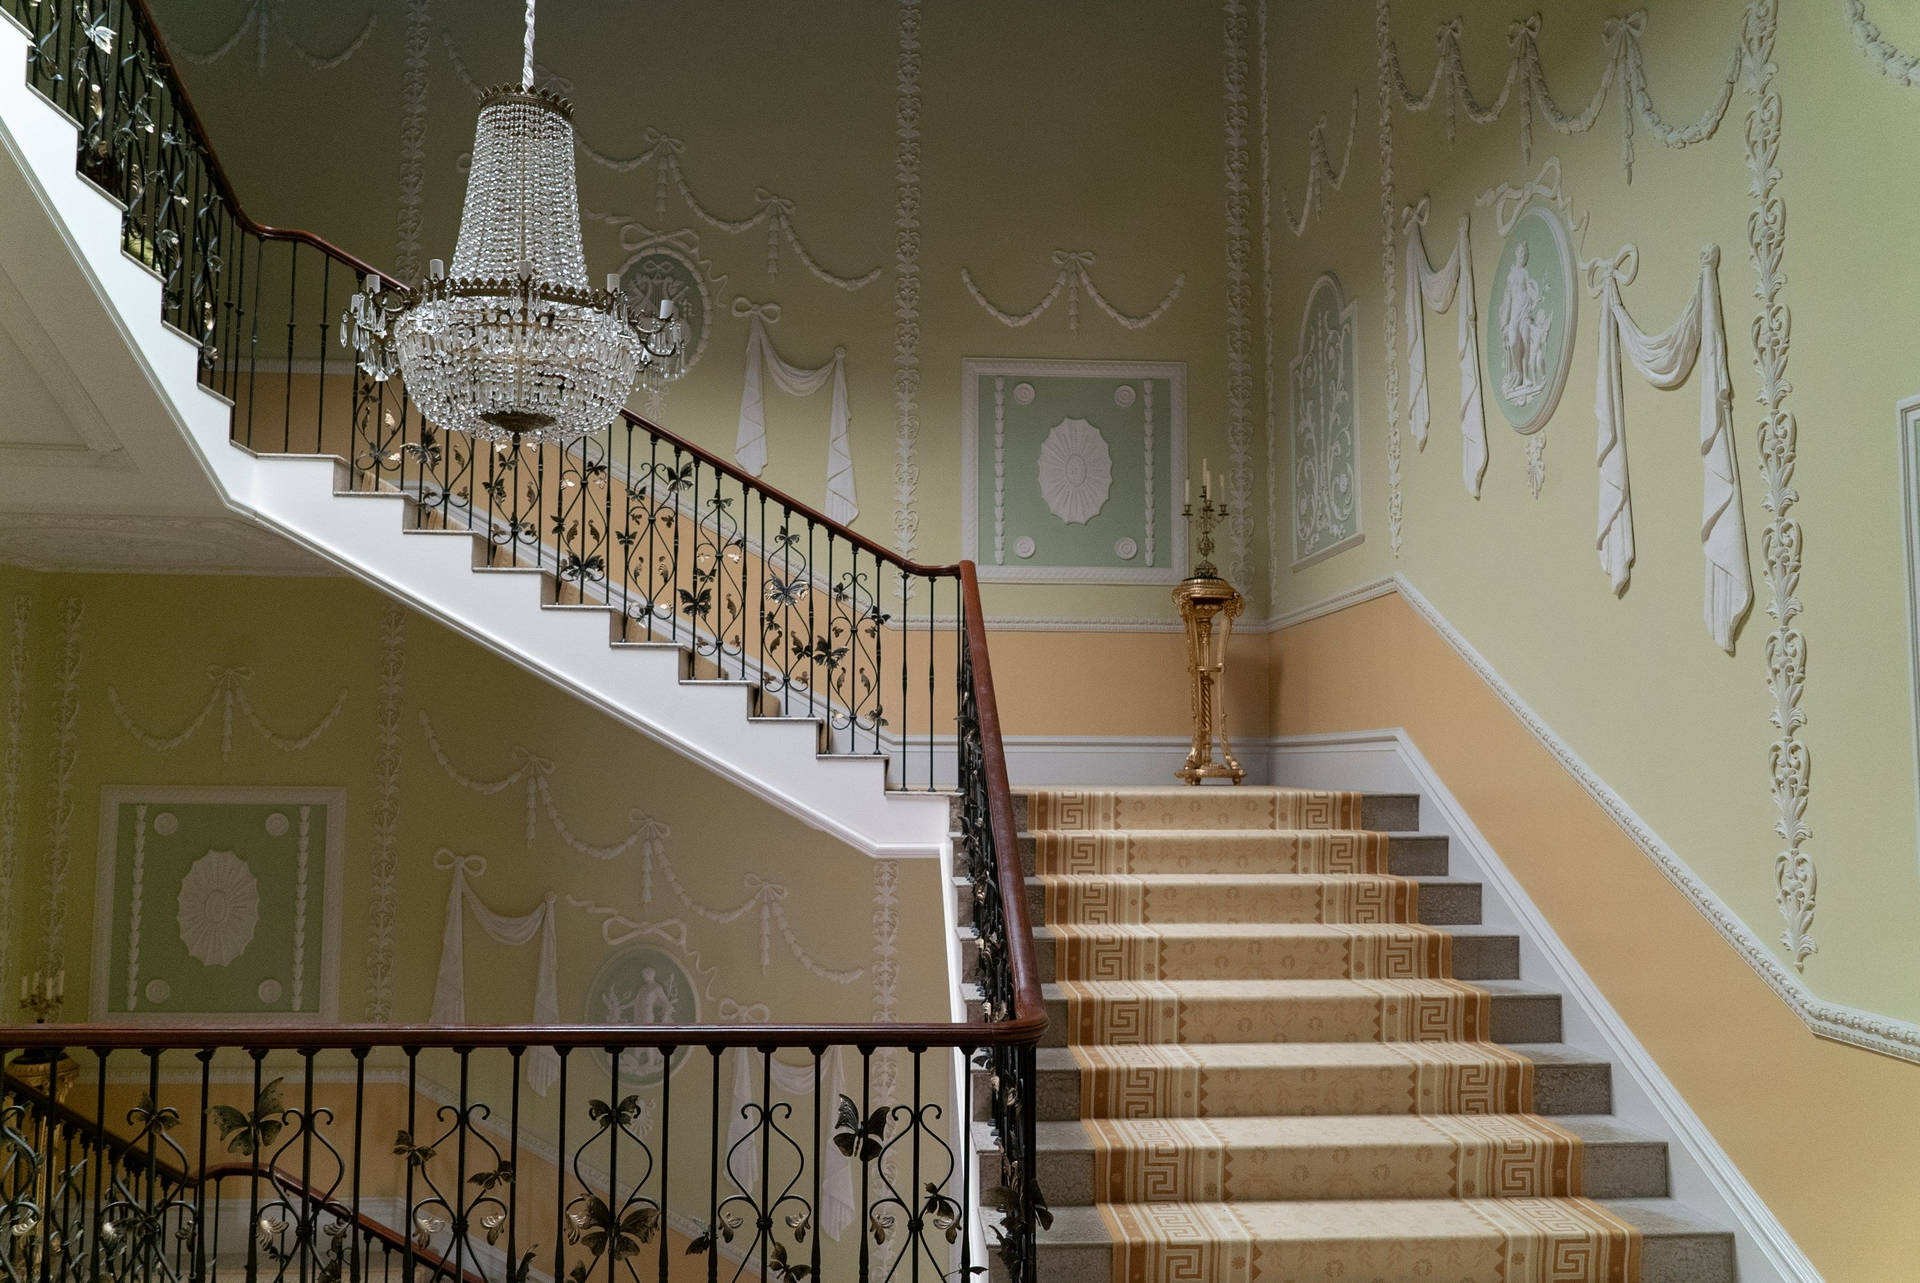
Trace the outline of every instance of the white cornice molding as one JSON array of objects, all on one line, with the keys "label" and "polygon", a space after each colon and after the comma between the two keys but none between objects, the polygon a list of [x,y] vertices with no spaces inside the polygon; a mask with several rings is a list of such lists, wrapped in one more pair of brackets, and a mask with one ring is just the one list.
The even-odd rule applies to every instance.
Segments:
[{"label": "white cornice molding", "polygon": [[1649,826],[1544,720],[1404,574],[1395,574],[1275,619],[1274,627],[1285,628],[1312,621],[1395,591],[1437,631],[1525,727],[1658,868],[1816,1036],[1920,1064],[1920,1025],[1821,999]]}]

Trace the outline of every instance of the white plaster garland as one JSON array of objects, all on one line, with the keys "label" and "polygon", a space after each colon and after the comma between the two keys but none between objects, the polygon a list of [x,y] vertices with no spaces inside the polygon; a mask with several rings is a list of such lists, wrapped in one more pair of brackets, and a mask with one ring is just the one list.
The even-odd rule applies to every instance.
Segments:
[{"label": "white plaster garland", "polygon": [[543,812],[557,837],[574,852],[607,862],[637,848],[641,857],[642,899],[650,903],[653,898],[653,877],[657,870],[687,910],[708,921],[726,925],[752,917],[759,925],[761,970],[771,969],[773,933],[778,932],[797,961],[814,976],[847,985],[863,972],[838,970],[820,964],[799,940],[786,910],[788,887],[750,872],[743,877],[747,898],[731,908],[711,905],[698,901],[680,880],[667,851],[671,828],[637,807],[627,813],[636,828],[612,845],[597,845],[584,841],[563,817],[554,800],[549,782],[557,764],[521,745],[511,748],[515,769],[505,776],[490,780],[478,778],[455,765],[443,747],[425,710],[419,718],[427,743],[450,780],[479,795],[495,795],[522,783],[526,789],[525,842],[530,847],[535,839],[538,815]]},{"label": "white plaster garland", "polygon": [[377,23],[377,13],[370,13],[365,23],[345,48],[335,54],[323,54],[312,51],[290,33],[280,11],[286,0],[250,0],[241,19],[233,31],[211,50],[198,51],[175,45],[175,50],[188,62],[204,65],[219,61],[240,45],[250,33],[255,35],[256,72],[262,74],[266,71],[269,38],[277,21],[279,37],[300,60],[313,70],[331,70],[344,64],[362,48],[371,36]]},{"label": "white plaster garland", "polygon": [[1224,0],[1225,255],[1227,322],[1227,440],[1230,464],[1226,479],[1229,544],[1228,577],[1238,583],[1248,583],[1250,570],[1253,429],[1251,421],[1252,380],[1250,318],[1250,217],[1247,166],[1247,12],[1244,0]]},{"label": "white plaster garland", "polygon": [[1397,207],[1393,168],[1393,88],[1389,73],[1390,60],[1394,58],[1389,0],[1376,0],[1377,109],[1377,138],[1379,151],[1382,263],[1383,323],[1385,330],[1388,503],[1389,547],[1397,559],[1403,546],[1402,439],[1399,411],[1400,378],[1397,345],[1398,310],[1396,304]]},{"label": "white plaster garland", "polygon": [[748,320],[748,336],[734,459],[751,475],[760,477],[768,461],[764,380],[770,377],[777,388],[791,397],[809,397],[831,382],[831,392],[824,513],[837,522],[851,523],[859,513],[850,440],[845,346],[836,347],[828,363],[810,370],[788,362],[776,349],[765,327],[780,320],[781,308],[775,303],[760,304],[736,295],[731,308],[734,315]]},{"label": "white plaster garland", "polygon": [[[1282,585],[1279,507],[1280,503],[1276,352],[1274,337],[1273,211],[1270,66],[1268,31],[1268,0],[1256,0],[1255,33],[1258,99],[1260,175],[1260,219],[1262,266],[1263,422],[1267,445],[1267,526],[1270,606],[1281,598]],[[1313,195],[1313,179],[1309,177],[1309,195]],[[1342,176],[1348,163],[1343,159]],[[1317,200],[1308,203],[1317,208]]]},{"label": "white plaster garland", "polygon": [[373,837],[369,867],[369,942],[367,1019],[379,1023],[391,1020],[393,1004],[395,932],[397,924],[396,847],[400,810],[399,784],[402,748],[400,711],[404,677],[404,610],[395,604],[384,613],[381,628],[382,650],[379,671],[379,703],[375,726]]},{"label": "white plaster garland", "polygon": [[1920,88],[1920,57],[1904,53],[1884,38],[1879,27],[1868,19],[1864,0],[1842,0],[1843,10],[1859,49],[1880,73],[1896,83],[1911,88]]},{"label": "white plaster garland", "polygon": [[1718,279],[1719,249],[1711,245],[1702,250],[1698,287],[1672,325],[1658,334],[1644,333],[1628,313],[1620,290],[1637,275],[1638,250],[1630,244],[1612,259],[1585,263],[1589,292],[1600,304],[1595,409],[1598,431],[1599,518],[1596,546],[1615,595],[1625,592],[1635,556],[1626,438],[1623,358],[1658,389],[1678,389],[1698,367],[1700,404],[1698,448],[1703,468],[1703,511],[1700,532],[1706,563],[1704,615],[1713,642],[1731,654],[1736,630],[1752,604],[1752,591],[1743,508],[1734,457],[1732,393]]},{"label": "white plaster garland", "polygon": [[895,168],[896,194],[893,301],[895,318],[894,358],[895,434],[893,539],[901,556],[910,558],[916,550],[919,519],[916,500],[918,478],[920,306],[921,168],[920,129],[921,97],[921,0],[897,0]]},{"label": "white plaster garland", "polygon": [[1425,448],[1431,416],[1426,355],[1425,312],[1456,310],[1456,347],[1460,381],[1460,425],[1462,441],[1462,478],[1467,494],[1478,499],[1488,460],[1488,454],[1478,335],[1477,289],[1473,273],[1468,215],[1460,216],[1453,252],[1441,269],[1432,268],[1423,236],[1429,213],[1429,199],[1425,197],[1402,213],[1406,260],[1405,302],[1406,350],[1410,388],[1408,395],[1408,428],[1418,448]]},{"label": "white plaster garland", "polygon": [[1176,300],[1184,286],[1185,272],[1177,273],[1173,284],[1158,304],[1144,314],[1129,314],[1121,311],[1109,300],[1092,279],[1091,272],[1097,258],[1092,251],[1055,249],[1049,259],[1056,270],[1053,284],[1037,304],[1023,312],[1017,312],[994,303],[982,292],[969,269],[963,266],[960,270],[961,280],[976,303],[997,321],[1010,328],[1023,327],[1043,316],[1065,293],[1069,331],[1078,333],[1080,316],[1079,301],[1081,292],[1114,322],[1129,330],[1142,330],[1160,319]]},{"label": "white plaster garland", "polygon": [[[764,229],[766,248],[764,264],[768,277],[778,277],[783,248],[792,253],[809,273],[825,284],[844,291],[857,291],[879,279],[885,269],[880,265],[852,274],[834,272],[803,242],[796,225],[794,200],[763,186],[754,187],[752,212],[729,218],[698,198],[686,177],[682,159],[687,148],[684,140],[650,127],[643,133],[644,148],[632,156],[616,156],[599,149],[582,137],[575,139],[579,153],[596,165],[621,175],[652,167],[654,172],[655,224],[667,228],[669,195],[676,195],[694,218],[714,229],[735,236]],[[441,43],[451,66],[477,98],[488,89],[468,71],[450,31],[441,30]],[[536,79],[541,86],[573,97],[574,85],[539,64]]]},{"label": "white plaster garland", "polygon": [[[1288,190],[1283,187],[1280,193],[1281,215],[1288,229],[1297,239],[1304,236],[1314,215],[1321,212],[1325,190],[1341,191],[1349,167],[1353,144],[1357,130],[1359,99],[1356,91],[1350,109],[1350,121],[1341,161],[1337,167],[1332,164],[1327,135],[1329,116],[1323,112],[1308,134],[1308,171],[1301,208],[1297,219],[1293,213]],[[1267,161],[1267,50],[1265,36],[1265,0],[1259,6],[1259,65],[1262,127],[1263,208],[1266,203]]]},{"label": "white plaster garland", "polygon": [[344,708],[349,690],[343,685],[329,711],[307,731],[283,735],[271,729],[254,707],[246,690],[255,674],[253,668],[215,666],[206,669],[211,685],[205,703],[183,729],[170,737],[138,725],[123,703],[115,687],[107,687],[109,705],[125,730],[148,751],[161,754],[173,752],[193,738],[217,707],[222,710],[221,757],[229,758],[233,749],[234,716],[236,707],[260,736],[279,751],[290,753],[306,749],[329,729]]},{"label": "white plaster garland", "polygon": [[71,862],[71,834],[74,809],[73,786],[77,759],[78,681],[82,660],[81,628],[85,606],[79,597],[67,597],[59,603],[60,643],[53,683],[52,743],[48,797],[48,830],[42,910],[43,966],[49,974],[62,969],[66,948],[64,933],[68,905],[66,884]]},{"label": "white plaster garland", "polygon": [[13,598],[5,710],[4,750],[0,757],[0,925],[7,939],[0,943],[0,998],[11,991],[12,968],[19,958],[14,943],[23,936],[14,919],[14,890],[18,875],[19,806],[24,770],[24,733],[26,713],[26,687],[31,629],[31,598],[22,592]]}]

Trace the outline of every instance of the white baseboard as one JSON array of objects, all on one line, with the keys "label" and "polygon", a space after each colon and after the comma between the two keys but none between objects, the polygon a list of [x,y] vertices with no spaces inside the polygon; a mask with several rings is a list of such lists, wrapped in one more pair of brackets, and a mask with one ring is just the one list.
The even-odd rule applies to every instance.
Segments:
[{"label": "white baseboard", "polygon": [[1299,787],[1342,787],[1419,792],[1422,829],[1450,836],[1451,875],[1479,881],[1483,887],[1483,922],[1520,936],[1522,977],[1562,993],[1563,1040],[1607,1057],[1613,1066],[1613,1109],[1622,1122],[1667,1141],[1672,1196],[1734,1232],[1739,1278],[1746,1283],[1817,1283],[1821,1276],[1599,990],[1407,734],[1396,730],[1278,738],[1269,749],[1274,782]]}]

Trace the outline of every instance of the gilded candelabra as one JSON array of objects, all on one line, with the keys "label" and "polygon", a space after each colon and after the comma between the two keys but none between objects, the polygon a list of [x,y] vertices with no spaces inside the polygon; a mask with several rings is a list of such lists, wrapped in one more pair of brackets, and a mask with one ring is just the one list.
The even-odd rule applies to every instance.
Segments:
[{"label": "gilded candelabra", "polygon": [[[62,1052],[47,1050],[24,1051],[13,1060],[11,1068],[15,1076],[28,1087],[50,1095],[57,1101],[63,1101],[78,1075],[78,1064]],[[64,1004],[65,992],[65,973],[63,968],[52,975],[37,971],[30,977],[22,976],[20,1007],[37,1024],[57,1022]]]},{"label": "gilded candelabra", "polygon": [[[1213,527],[1230,514],[1224,504],[1216,505],[1212,499],[1210,469],[1204,462],[1199,508],[1193,505],[1190,491],[1181,515],[1199,528],[1195,546],[1198,557],[1191,574],[1176,587],[1173,595],[1184,625],[1187,642],[1193,724],[1192,747],[1177,776],[1193,786],[1208,778],[1228,778],[1237,786],[1247,774],[1231,751],[1224,698],[1224,673],[1232,622],[1244,610],[1244,597],[1220,575],[1210,559],[1214,550]],[[1219,741],[1220,761],[1214,761],[1213,743]]]}]

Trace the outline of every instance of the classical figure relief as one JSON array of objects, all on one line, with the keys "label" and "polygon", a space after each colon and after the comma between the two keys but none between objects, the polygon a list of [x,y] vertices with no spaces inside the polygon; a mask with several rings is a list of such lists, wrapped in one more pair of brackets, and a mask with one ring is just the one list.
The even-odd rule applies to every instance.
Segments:
[{"label": "classical figure relief", "polygon": [[1545,290],[1529,271],[1529,246],[1523,241],[1519,243],[1504,285],[1498,320],[1505,366],[1501,386],[1504,397],[1518,407],[1533,401],[1548,385],[1547,356],[1553,321],[1545,306]]}]

